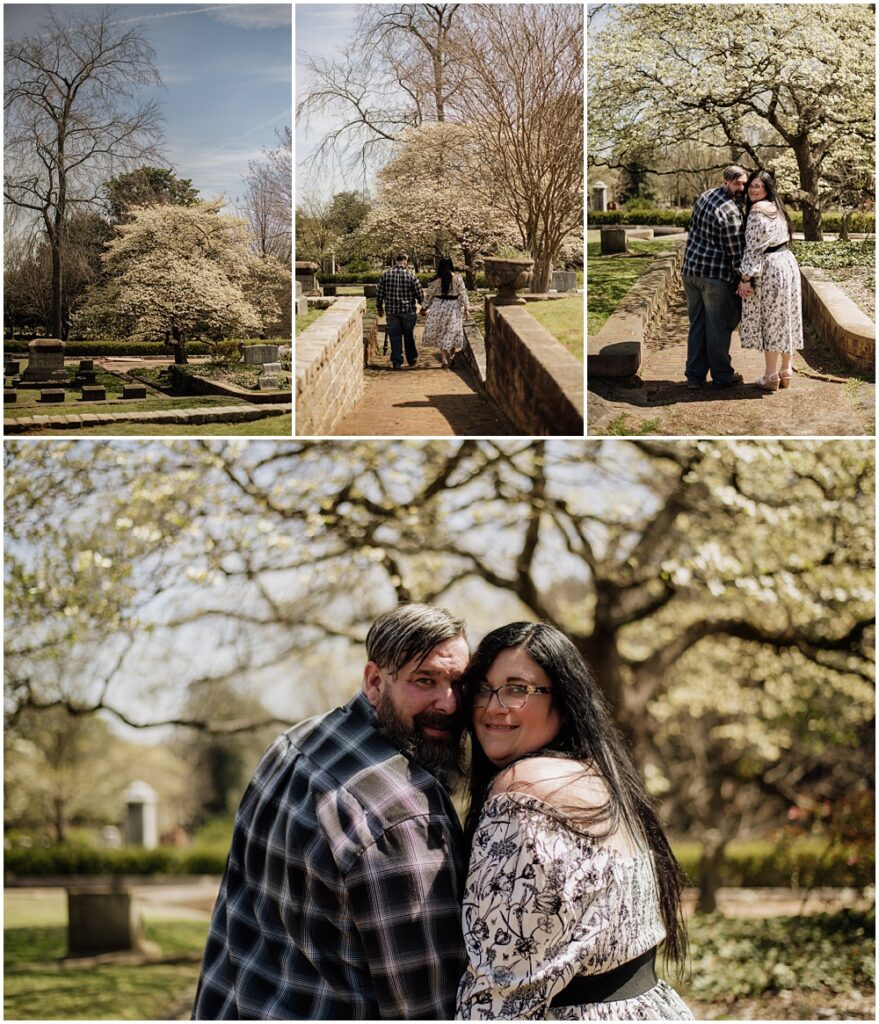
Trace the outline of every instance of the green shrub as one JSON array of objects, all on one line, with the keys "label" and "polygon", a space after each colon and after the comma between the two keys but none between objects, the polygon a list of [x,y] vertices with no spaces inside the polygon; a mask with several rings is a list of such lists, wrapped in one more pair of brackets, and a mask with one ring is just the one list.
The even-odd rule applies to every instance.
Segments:
[{"label": "green shrub", "polygon": [[[673,210],[637,207],[633,209],[624,209],[612,211],[588,211],[588,226],[592,228],[613,224],[641,224],[649,226],[675,225],[685,228],[689,226],[691,210]],[[849,231],[871,233],[875,232],[875,213],[857,212],[852,215],[849,224]],[[822,215],[822,229],[827,232],[840,232],[843,216],[840,212],[828,211]],[[795,231],[803,231],[803,216],[801,212],[788,210]]]},{"label": "green shrub", "polygon": [[[350,285],[377,284],[384,271],[370,271],[372,272],[346,274],[324,275],[319,276],[320,285],[332,284],[337,285]],[[423,286],[431,281],[434,276],[433,272],[418,272],[416,276]]]},{"label": "green shrub", "polygon": [[799,265],[828,269],[833,269],[860,266],[870,267],[875,266],[875,247],[873,241],[845,242],[841,241],[813,242],[794,240],[790,245]]},{"label": "green shrub", "polygon": [[[90,340],[88,341],[67,341],[64,355],[69,358],[107,356],[159,356],[172,357],[173,349],[159,342],[150,342],[107,340]],[[187,344],[187,352],[191,355],[208,355],[212,351],[209,343],[192,341]]]},{"label": "green shrub", "polygon": [[[815,886],[863,888],[873,883],[875,858],[872,852],[865,856],[850,848],[836,847],[829,851],[823,842],[816,840],[796,840],[774,844],[764,841],[733,843],[727,849],[721,873],[722,885],[730,887],[807,887]],[[697,842],[674,843],[675,853],[682,867],[695,886],[700,884],[700,869],[701,845]]]},{"label": "green shrub", "polygon": [[644,208],[639,207],[631,210],[600,211],[588,211],[588,227],[595,227],[613,224],[636,224],[652,226],[660,226],[671,225],[686,228],[689,224],[692,210]]},{"label": "green shrub", "polygon": [[875,914],[844,910],[837,913],[800,917],[780,917],[760,920],[730,918],[719,914],[697,915],[688,922],[689,950],[689,987],[685,994],[699,1000],[731,1002],[736,999],[786,991],[848,994],[853,989],[871,989],[875,983]]}]

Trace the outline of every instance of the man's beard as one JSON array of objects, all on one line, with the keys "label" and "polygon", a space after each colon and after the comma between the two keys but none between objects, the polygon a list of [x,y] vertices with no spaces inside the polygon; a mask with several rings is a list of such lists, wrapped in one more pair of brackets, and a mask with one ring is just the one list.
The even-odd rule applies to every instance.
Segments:
[{"label": "man's beard", "polygon": [[[412,727],[400,716],[392,702],[389,694],[386,690],[380,697],[376,706],[379,728],[383,735],[420,766],[433,775],[447,788],[451,788],[463,772],[463,746],[461,738],[461,722],[459,717],[446,715],[435,712],[424,712],[414,715]],[[453,739],[448,743],[428,737],[422,731],[425,726],[448,729]]]}]

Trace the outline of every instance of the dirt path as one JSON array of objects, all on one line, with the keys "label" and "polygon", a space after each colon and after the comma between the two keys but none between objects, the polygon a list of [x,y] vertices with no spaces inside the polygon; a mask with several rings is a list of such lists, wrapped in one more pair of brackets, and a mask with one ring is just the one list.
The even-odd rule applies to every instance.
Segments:
[{"label": "dirt path", "polygon": [[804,350],[793,357],[796,374],[791,388],[772,393],[762,392],[752,384],[763,371],[762,353],[741,349],[738,331],[733,334],[731,352],[734,369],[743,375],[745,384],[718,391],[709,386],[691,392],[684,384],[688,323],[685,299],[682,291],[657,325],[649,341],[639,386],[630,386],[608,379],[589,381],[589,434],[748,435],[768,436],[785,435],[849,436],[872,435],[875,430],[875,385],[854,377],[808,325]]},{"label": "dirt path", "polygon": [[365,371],[365,393],[360,401],[331,433],[336,436],[503,436],[520,434],[497,405],[485,392],[460,352],[451,370],[441,368],[435,350],[421,348],[422,326],[416,326],[416,343],[419,354],[418,363],[412,368],[405,366],[399,371],[391,371],[389,356],[382,357]]}]

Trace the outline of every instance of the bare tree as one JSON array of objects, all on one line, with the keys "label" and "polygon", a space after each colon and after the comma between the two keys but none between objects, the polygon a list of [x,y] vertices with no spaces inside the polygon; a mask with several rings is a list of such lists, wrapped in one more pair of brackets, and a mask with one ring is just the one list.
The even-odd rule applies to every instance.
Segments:
[{"label": "bare tree", "polygon": [[100,8],[95,12],[62,19],[51,9],[45,29],[39,35],[9,42],[5,52],[6,170],[4,188],[6,202],[40,217],[52,252],[51,329],[56,337],[66,337],[62,294],[65,259],[65,220],[74,207],[97,203],[102,182],[139,159],[154,155],[161,135],[158,101],[136,102],[136,86],[161,84],[153,51],[139,28],[123,29],[114,23],[112,9]]},{"label": "bare tree", "polygon": [[468,123],[477,136],[489,174],[467,183],[471,187],[490,191],[494,204],[508,212],[518,225],[524,247],[535,257],[534,292],[547,291],[554,262],[566,238],[581,226],[583,213],[583,30],[581,7],[555,4],[510,5],[478,5],[471,8],[456,48],[456,57],[469,85],[456,97],[457,117]]},{"label": "bare tree", "polygon": [[312,170],[322,169],[329,163],[349,167],[359,165],[364,175],[371,164],[404,129],[432,120],[445,120],[448,100],[458,91],[462,77],[451,56],[451,37],[459,4],[406,4],[398,5],[364,5],[357,22],[357,40],[336,59],[305,57],[311,83],[296,112],[299,118],[332,113],[342,115],[338,124],[325,134],[306,164]]},{"label": "bare tree", "polygon": [[272,255],[289,266],[292,254],[292,138],[290,128],[285,128],[276,146],[264,151],[264,159],[248,162],[248,174],[244,178],[246,188],[242,203],[242,210],[257,244],[260,255]]}]

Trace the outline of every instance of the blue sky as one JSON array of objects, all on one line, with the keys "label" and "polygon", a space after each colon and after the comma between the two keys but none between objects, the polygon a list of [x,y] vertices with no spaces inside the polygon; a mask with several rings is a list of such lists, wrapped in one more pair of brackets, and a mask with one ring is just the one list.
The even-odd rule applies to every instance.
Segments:
[{"label": "blue sky", "polygon": [[[230,201],[241,194],[248,161],[260,158],[263,148],[276,144],[275,130],[292,123],[291,4],[136,4],[114,3],[118,21],[141,25],[156,53],[156,61],[165,87],[158,91],[164,118],[166,158],[179,176],[190,178],[204,199],[224,194]],[[3,4],[4,39],[37,33],[48,9],[81,11],[98,6],[87,4]]]},{"label": "blue sky", "polygon": [[[298,104],[306,90],[305,57],[314,56],[329,58],[336,56],[353,37],[358,4],[304,4],[296,3],[296,98]],[[328,128],[338,123],[338,116],[310,118],[307,128],[303,123],[297,123],[295,143],[297,168],[302,170],[303,162],[314,149]],[[339,171],[322,175],[319,180],[298,171],[296,177],[297,200],[301,199],[303,192],[309,191],[330,195],[347,187],[360,188],[363,182],[357,177],[346,183],[345,176]]]}]

